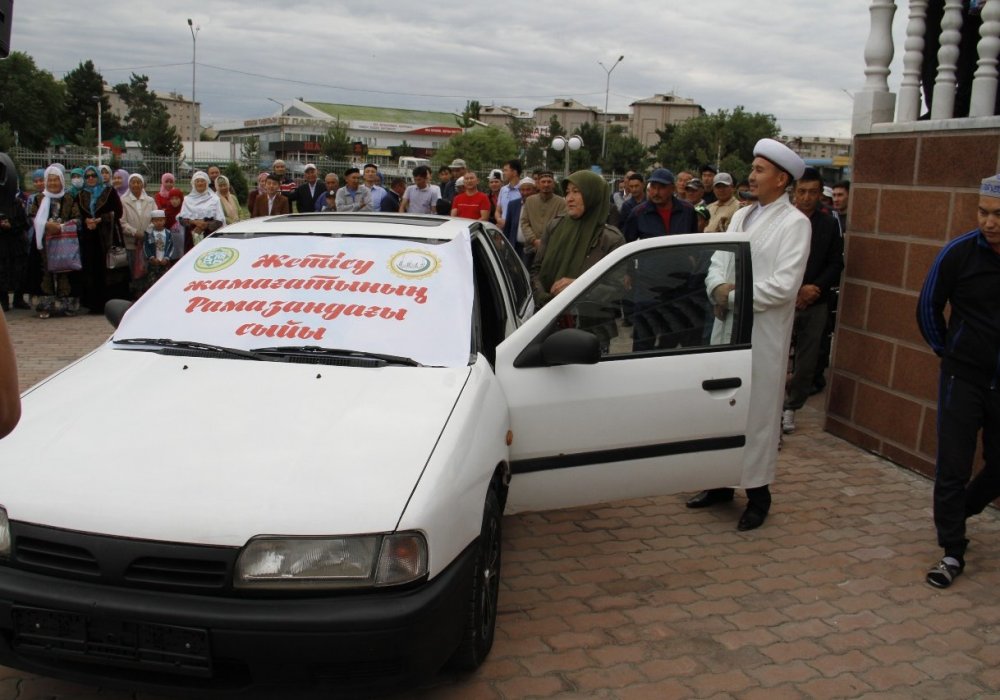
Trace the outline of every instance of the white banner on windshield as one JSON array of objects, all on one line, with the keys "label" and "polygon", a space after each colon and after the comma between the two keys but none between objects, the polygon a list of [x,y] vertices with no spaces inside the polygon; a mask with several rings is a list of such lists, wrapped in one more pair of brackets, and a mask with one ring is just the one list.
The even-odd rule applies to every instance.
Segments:
[{"label": "white banner on windshield", "polygon": [[373,238],[330,238],[306,235],[279,235],[248,239],[208,239],[182,258],[126,314],[112,339],[161,338],[199,342],[246,350],[278,346],[316,346],[406,356],[426,365],[455,367],[469,364],[474,279],[468,230],[452,241],[440,244]]}]

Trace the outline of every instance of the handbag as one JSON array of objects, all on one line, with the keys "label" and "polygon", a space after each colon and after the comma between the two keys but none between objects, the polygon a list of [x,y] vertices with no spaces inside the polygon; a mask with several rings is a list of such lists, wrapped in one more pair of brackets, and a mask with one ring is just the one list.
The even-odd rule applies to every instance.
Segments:
[{"label": "handbag", "polygon": [[111,270],[128,266],[128,256],[121,237],[121,231],[117,223],[114,225],[114,232],[119,240],[113,241],[106,254],[106,263],[107,269]]},{"label": "handbag", "polygon": [[51,273],[64,273],[82,270],[77,221],[71,221],[61,224],[59,233],[52,234],[46,233],[44,237],[47,270]]}]

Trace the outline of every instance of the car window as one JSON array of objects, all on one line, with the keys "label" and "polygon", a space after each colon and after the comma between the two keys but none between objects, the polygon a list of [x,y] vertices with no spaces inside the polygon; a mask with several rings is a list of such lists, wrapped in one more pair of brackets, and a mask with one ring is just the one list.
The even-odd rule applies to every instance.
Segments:
[{"label": "car window", "polygon": [[[575,300],[557,322],[560,327],[576,327],[598,336],[603,356],[609,359],[639,354],[700,351],[736,344],[740,339],[740,292],[742,280],[741,247],[735,244],[716,244],[706,243],[641,251],[611,268]],[[724,303],[714,303],[709,293],[719,285],[728,283],[735,286]]]},{"label": "car window", "polygon": [[516,252],[511,246],[506,237],[497,228],[488,228],[485,233],[502,264],[510,283],[514,306],[519,312],[523,312],[531,293],[530,284],[524,266]]},{"label": "car window", "polygon": [[502,281],[497,278],[484,242],[477,236],[472,245],[476,300],[479,315],[476,324],[479,335],[479,348],[491,365],[495,365],[496,347],[504,339],[507,318]]}]

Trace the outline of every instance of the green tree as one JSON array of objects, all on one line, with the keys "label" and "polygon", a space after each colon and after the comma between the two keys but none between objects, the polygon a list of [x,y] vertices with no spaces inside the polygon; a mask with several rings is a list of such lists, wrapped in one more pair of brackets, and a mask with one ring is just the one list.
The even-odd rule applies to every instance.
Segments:
[{"label": "green tree", "polygon": [[175,127],[170,124],[168,112],[164,109],[155,113],[146,124],[140,128],[137,139],[147,154],[158,156],[173,157],[180,157],[183,152],[183,146]]},{"label": "green tree", "polygon": [[555,150],[550,147],[551,142],[556,136],[567,136],[566,130],[560,123],[556,115],[551,115],[547,127],[548,133],[547,137],[541,137],[545,145],[544,153],[545,155],[545,161],[550,169],[557,170],[562,165],[565,151],[561,152]]},{"label": "green tree", "polygon": [[570,172],[582,169],[588,169],[593,165],[599,165],[601,142],[602,127],[595,122],[586,122],[572,132],[571,136],[578,136],[583,140],[583,144],[577,151],[570,151]]},{"label": "green tree", "polygon": [[522,159],[526,159],[527,152],[532,142],[533,122],[529,119],[523,119],[515,117],[511,117],[507,125],[512,137],[518,145],[519,155]]},{"label": "green tree", "polygon": [[122,100],[128,109],[122,128],[122,137],[138,141],[147,154],[166,157],[179,156],[182,152],[181,140],[175,128],[169,124],[169,115],[165,107],[148,87],[148,76],[132,73],[129,83],[120,83],[114,86],[113,90]]},{"label": "green tree", "polygon": [[8,58],[0,62],[0,124],[8,126],[12,140],[15,133],[17,142],[31,150],[44,150],[51,140],[58,135],[63,122],[64,88],[51,74],[36,67],[33,58],[23,52],[12,52]]},{"label": "green tree", "polygon": [[325,135],[320,138],[320,144],[321,150],[324,155],[332,160],[343,160],[351,153],[352,147],[352,143],[347,132],[347,125],[340,120],[338,116],[328,129]]},{"label": "green tree", "polygon": [[407,143],[405,138],[399,145],[390,147],[390,151],[392,155],[392,158],[397,159],[406,156],[412,156],[414,152],[413,147]]},{"label": "green tree", "polygon": [[753,147],[760,138],[777,138],[779,131],[775,117],[765,113],[748,113],[741,105],[731,112],[722,109],[713,114],[700,116],[679,124],[656,149],[656,157],[663,165],[676,169],[696,169],[706,163],[717,163],[720,168],[738,177],[746,174],[753,159]]},{"label": "green tree", "polygon": [[63,81],[65,86],[63,135],[68,140],[81,145],[90,145],[81,143],[80,134],[87,129],[92,129],[96,134],[97,124],[97,110],[95,98],[99,97],[101,106],[102,139],[108,140],[121,134],[121,124],[116,115],[110,111],[110,103],[103,91],[104,80],[96,69],[92,61],[88,60],[66,74]]},{"label": "green tree", "polygon": [[435,155],[435,161],[440,164],[446,164],[457,158],[463,158],[470,169],[478,171],[502,161],[518,157],[518,147],[512,136],[505,130],[494,127],[487,127],[452,136]]},{"label": "green tree", "polygon": [[240,161],[244,167],[255,171],[260,165],[260,140],[258,136],[250,136],[241,144]]},{"label": "green tree", "polygon": [[14,147],[15,143],[14,134],[9,124],[0,122],[0,152],[9,152]]},{"label": "green tree", "polygon": [[455,117],[457,124],[464,130],[468,129],[476,125],[481,115],[481,105],[477,100],[467,101],[466,106],[461,115]]},{"label": "green tree", "polygon": [[249,183],[245,174],[239,163],[235,162],[229,162],[221,172],[229,179],[231,191],[237,196],[238,201],[245,202],[249,192]]},{"label": "green tree", "polygon": [[631,169],[642,172],[652,163],[652,157],[649,151],[641,141],[628,133],[623,125],[613,125],[608,128],[605,156],[599,161],[603,171],[621,173]]}]

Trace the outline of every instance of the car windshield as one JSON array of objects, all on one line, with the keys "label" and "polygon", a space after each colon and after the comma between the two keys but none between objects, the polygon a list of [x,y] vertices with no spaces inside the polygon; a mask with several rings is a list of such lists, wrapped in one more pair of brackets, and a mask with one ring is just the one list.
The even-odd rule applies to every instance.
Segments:
[{"label": "car windshield", "polygon": [[422,365],[456,367],[469,363],[473,296],[472,259],[468,231],[447,242],[355,236],[273,235],[256,238],[208,238],[178,261],[125,315],[113,337],[118,347],[134,349],[145,339],[172,340],[249,351],[279,348],[307,348],[313,353],[325,349],[406,358]]}]

